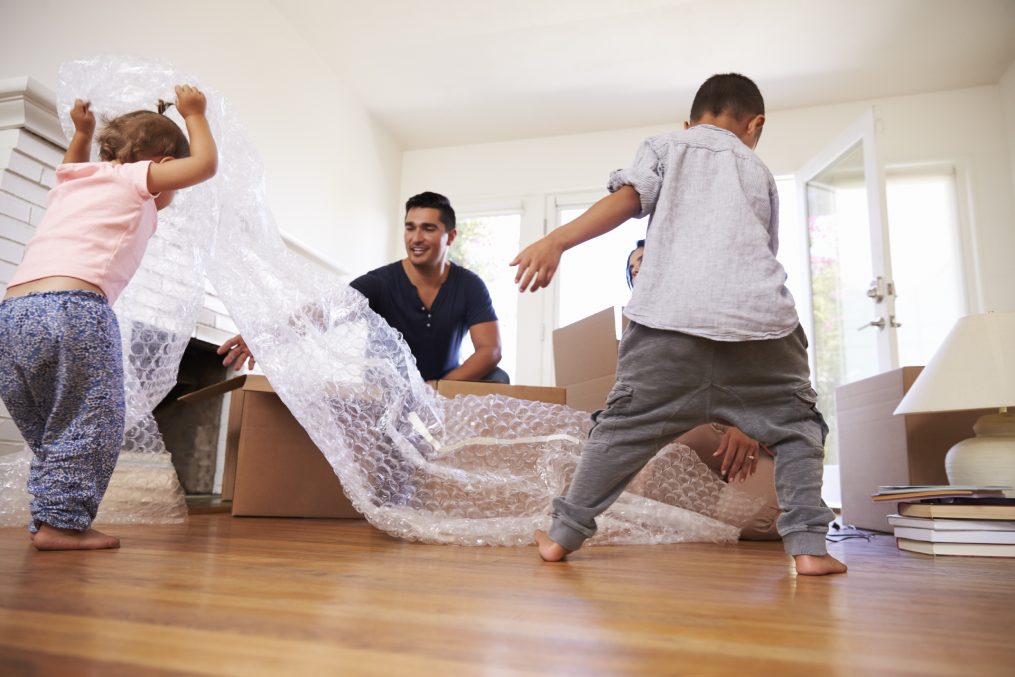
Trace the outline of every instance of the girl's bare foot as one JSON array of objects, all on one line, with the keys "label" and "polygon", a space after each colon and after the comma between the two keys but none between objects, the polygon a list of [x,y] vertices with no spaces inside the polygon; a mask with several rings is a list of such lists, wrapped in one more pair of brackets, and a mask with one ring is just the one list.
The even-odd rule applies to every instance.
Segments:
[{"label": "girl's bare foot", "polygon": [[823,575],[845,573],[847,570],[847,566],[829,555],[820,556],[802,555],[794,556],[796,570],[798,575]]},{"label": "girl's bare foot", "polygon": [[545,562],[557,562],[563,560],[569,552],[556,542],[550,539],[546,533],[538,529],[535,533],[535,538],[540,556]]},{"label": "girl's bare foot", "polygon": [[94,529],[89,529],[83,532],[67,529],[53,527],[43,523],[33,537],[33,545],[39,550],[45,551],[52,550],[86,550],[116,548],[121,547],[118,537],[107,535]]}]

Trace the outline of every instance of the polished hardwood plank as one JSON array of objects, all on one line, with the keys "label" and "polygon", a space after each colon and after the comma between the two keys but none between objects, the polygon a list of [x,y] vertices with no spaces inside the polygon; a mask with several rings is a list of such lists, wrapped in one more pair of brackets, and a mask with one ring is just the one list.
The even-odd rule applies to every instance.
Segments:
[{"label": "polished hardwood plank", "polygon": [[1015,675],[1015,559],[931,557],[897,551],[890,536],[831,545],[831,550],[851,567],[847,576],[816,578],[796,577],[779,544],[632,546],[591,546],[563,564],[541,564],[533,548],[471,548],[414,544],[392,539],[361,521],[236,519],[224,514],[198,514],[180,526],[109,528],[124,539],[119,551],[44,553],[33,550],[23,530],[0,529],[0,674],[204,674],[215,675],[346,674],[378,675],[535,674],[614,675],[836,674]]}]

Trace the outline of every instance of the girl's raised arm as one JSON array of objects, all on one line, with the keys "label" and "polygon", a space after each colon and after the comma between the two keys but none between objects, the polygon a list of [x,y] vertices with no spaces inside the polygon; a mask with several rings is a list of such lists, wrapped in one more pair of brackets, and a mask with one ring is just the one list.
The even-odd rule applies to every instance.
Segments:
[{"label": "girl's raised arm", "polygon": [[148,176],[148,188],[151,193],[159,193],[188,187],[209,179],[217,172],[217,148],[205,115],[206,105],[206,98],[197,88],[187,85],[177,85],[176,90],[177,98],[176,105],[187,126],[191,153],[189,157],[154,163],[150,166]]}]

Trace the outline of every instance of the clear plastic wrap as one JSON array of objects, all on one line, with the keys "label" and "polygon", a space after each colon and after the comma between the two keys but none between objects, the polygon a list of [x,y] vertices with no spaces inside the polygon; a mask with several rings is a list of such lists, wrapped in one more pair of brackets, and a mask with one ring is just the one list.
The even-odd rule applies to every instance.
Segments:
[{"label": "clear plastic wrap", "polygon": [[[123,460],[150,452],[168,460],[150,410],[173,385],[182,350],[193,327],[205,274],[223,301],[274,388],[329,461],[351,502],[376,527],[406,540],[467,545],[517,545],[531,543],[534,529],[548,527],[551,499],[565,491],[590,424],[587,414],[562,406],[495,396],[444,399],[422,381],[405,342],[385,321],[370,310],[362,294],[285,248],[266,202],[261,163],[226,101],[216,91],[162,63],[122,56],[67,63],[61,70],[59,104],[66,129],[66,112],[75,97],[90,98],[95,110],[115,113],[153,105],[158,98],[171,99],[174,83],[194,83],[208,95],[208,117],[219,148],[219,172],[213,180],[179,194],[172,208],[161,213],[159,229],[135,279],[115,306],[124,332],[128,425]],[[754,513],[759,502],[719,480],[682,444],[668,445],[600,520],[600,531],[592,542],[647,543],[736,540],[740,525]],[[153,511],[141,482],[130,486],[100,512],[107,520],[126,521]],[[122,461],[116,472],[141,473]],[[4,493],[8,494],[10,467],[4,466]],[[0,508],[6,515],[12,502],[5,496]],[[136,501],[127,494],[137,486]]]}]

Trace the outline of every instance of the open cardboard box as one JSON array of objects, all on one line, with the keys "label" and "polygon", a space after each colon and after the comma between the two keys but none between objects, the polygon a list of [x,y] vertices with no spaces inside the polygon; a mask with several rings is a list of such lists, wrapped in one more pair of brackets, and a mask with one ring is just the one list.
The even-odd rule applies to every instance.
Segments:
[{"label": "open cardboard box", "polygon": [[569,325],[554,330],[552,336],[556,387],[507,385],[487,382],[439,381],[437,385],[438,392],[444,396],[501,394],[515,398],[563,404],[575,409],[591,412],[604,408],[607,396],[615,383],[620,332],[629,322],[618,307],[610,307]]},{"label": "open cardboard box", "polygon": [[552,337],[556,386],[565,388],[566,404],[573,408],[590,412],[605,408],[606,397],[616,382],[617,358],[620,335],[627,322],[619,307],[610,307],[569,325],[554,330]]},{"label": "open cardboard box", "polygon": [[897,485],[948,484],[944,459],[951,446],[974,435],[973,425],[981,415],[997,412],[989,409],[894,415],[894,410],[924,367],[907,366],[837,387],[835,394],[837,414],[842,512],[843,521],[862,529],[892,532],[886,516],[897,511],[896,502],[874,502],[870,497],[880,485]]},{"label": "open cardboard box", "polygon": [[232,500],[232,516],[310,517],[323,518],[358,518],[363,517],[350,504],[335,473],[323,455],[262,375],[249,374],[231,379],[180,397],[181,401],[194,403],[231,392],[222,487],[222,501]]},{"label": "open cardboard box", "polygon": [[[195,403],[231,392],[222,487],[222,501],[232,501],[232,516],[355,518],[362,517],[350,504],[333,469],[302,427],[292,415],[263,375],[249,374],[231,379],[180,397],[181,401]],[[444,396],[498,394],[522,399],[562,404],[590,412],[604,407],[606,398],[615,381],[619,329],[625,322],[617,308],[609,308],[553,332],[556,387],[530,386],[480,382],[438,381],[436,390]]]},{"label": "open cardboard box", "polygon": [[[265,376],[248,373],[180,397],[183,402],[196,403],[231,392],[222,487],[222,501],[232,501],[232,516],[339,518],[358,518],[363,517],[350,504],[335,473],[320,451],[275,392]],[[494,383],[439,381],[437,391],[446,396],[498,394],[524,399],[563,404],[566,398],[563,388],[509,385]]]}]

